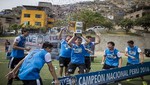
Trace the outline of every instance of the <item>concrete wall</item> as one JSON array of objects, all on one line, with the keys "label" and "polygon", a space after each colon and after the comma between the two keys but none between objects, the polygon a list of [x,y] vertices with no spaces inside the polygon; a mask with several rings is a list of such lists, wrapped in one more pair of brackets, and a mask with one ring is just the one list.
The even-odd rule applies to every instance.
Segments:
[{"label": "concrete wall", "polygon": [[120,50],[121,52],[125,52],[124,51],[127,45],[127,41],[130,40],[131,40],[135,41],[135,45],[136,45],[142,49],[143,52],[145,50],[143,49],[149,48],[150,50],[150,34],[144,34],[144,36],[136,36],[122,35],[114,35],[106,34],[102,34],[101,41],[101,43],[96,46],[95,45],[95,49],[96,53],[102,51],[107,48],[107,42],[111,41],[115,42],[116,46],[116,48]]}]

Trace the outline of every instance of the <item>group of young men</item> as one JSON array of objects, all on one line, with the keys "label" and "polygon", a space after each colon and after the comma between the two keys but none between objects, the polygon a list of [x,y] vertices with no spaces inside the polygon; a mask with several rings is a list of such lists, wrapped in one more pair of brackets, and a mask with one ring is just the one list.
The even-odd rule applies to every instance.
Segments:
[{"label": "group of young men", "polygon": [[[61,41],[61,45],[59,62],[60,68],[60,76],[63,76],[63,69],[65,66],[64,75],[65,76],[67,76],[74,73],[75,70],[78,66],[79,70],[79,73],[88,73],[90,71],[91,67],[91,60],[90,55],[93,51],[92,48],[95,44],[96,45],[100,43],[100,38],[99,34],[96,34],[96,36],[98,40],[96,42],[92,42],[92,37],[90,36],[86,36],[86,38],[83,34],[83,36],[76,36],[74,33],[73,36],[67,35],[65,39],[62,39],[62,31],[63,33],[64,29],[62,29],[59,34],[59,38]],[[85,42],[82,42],[82,40],[85,40]]]},{"label": "group of young men", "polygon": [[[52,61],[50,52],[52,51],[52,44],[48,42],[44,42],[42,48],[43,49],[36,49],[32,51],[25,57],[24,56],[24,50],[30,51],[30,48],[25,48],[25,38],[28,34],[28,32],[27,30],[23,30],[22,35],[17,37],[14,41],[13,45],[13,49],[11,55],[12,58],[10,62],[10,66],[11,70],[6,76],[7,76],[9,81],[8,81],[7,85],[12,85],[12,81],[14,77],[18,74],[19,79],[23,81],[23,85],[42,85],[42,81],[40,76],[39,74],[41,69],[45,63],[47,63],[49,71],[50,71],[55,81],[55,85],[59,85],[59,81],[55,72],[55,70],[53,66],[51,61]],[[84,35],[80,36],[78,36],[75,34],[72,36],[67,35],[65,39],[62,38],[62,34],[64,30],[65,29],[62,29],[59,34],[59,38],[61,41],[60,55],[59,60],[60,70],[59,72],[60,76],[69,76],[74,73],[77,67],[79,68],[79,74],[81,74],[90,72],[91,66],[91,62],[90,57],[93,51],[92,48],[95,45],[99,44],[101,39],[100,33],[95,32],[97,37],[97,41],[96,42],[92,42],[92,37],[90,36],[85,37]],[[108,47],[104,52],[104,56],[103,56],[101,64],[103,64],[103,70],[115,68],[122,67],[122,58],[120,52],[115,47],[115,43],[111,41],[107,43],[107,47]],[[125,51],[125,55],[129,57],[128,58],[127,65],[133,65],[141,63],[143,63],[144,59],[144,57],[140,48],[136,46],[134,46],[134,41],[131,40],[127,42],[128,44],[128,46]],[[143,84],[146,85],[146,82],[143,81]],[[84,43],[81,41],[85,40],[85,42]],[[141,56],[141,60],[140,62],[140,58]]]}]

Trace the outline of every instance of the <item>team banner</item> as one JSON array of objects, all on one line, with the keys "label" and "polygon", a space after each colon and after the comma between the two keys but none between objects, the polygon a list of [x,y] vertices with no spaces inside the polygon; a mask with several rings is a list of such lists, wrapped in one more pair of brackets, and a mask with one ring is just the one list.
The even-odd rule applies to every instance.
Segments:
[{"label": "team banner", "polygon": [[108,83],[124,80],[129,78],[133,78],[147,75],[150,75],[150,62],[144,62],[146,63],[136,65],[128,66],[127,66],[120,68],[113,69],[100,71],[88,73],[86,74],[82,74],[68,77],[60,78],[59,77],[60,83],[60,85],[96,85]]}]

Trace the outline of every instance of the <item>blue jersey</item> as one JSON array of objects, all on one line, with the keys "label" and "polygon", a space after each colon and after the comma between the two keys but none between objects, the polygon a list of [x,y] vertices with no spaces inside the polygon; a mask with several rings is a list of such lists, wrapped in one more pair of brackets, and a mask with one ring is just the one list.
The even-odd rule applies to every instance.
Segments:
[{"label": "blue jersey", "polygon": [[[13,48],[11,53],[11,57],[18,58],[23,58],[24,56],[24,50],[15,49]],[[16,41],[18,43],[17,46],[19,47],[23,47],[24,49],[25,45],[26,38],[21,35],[21,36],[16,37],[15,41],[14,40],[14,44]]]},{"label": "blue jersey", "polygon": [[[140,63],[139,56],[138,48],[139,47],[135,46],[132,48],[128,46],[127,49],[128,56],[129,54],[130,56],[128,57],[128,63],[135,64],[139,64]],[[131,56],[135,57],[135,59],[133,59],[130,57]]]},{"label": "blue jersey", "polygon": [[46,50],[42,49],[43,50],[37,49],[39,50],[35,50],[29,53],[25,58],[24,63],[23,61],[21,68],[20,66],[19,74],[20,75],[18,75],[21,80],[35,80],[40,78],[40,75],[39,75],[41,68],[45,65],[43,64],[48,63],[45,59],[45,55],[49,54],[48,53]]},{"label": "blue jersey", "polygon": [[62,57],[69,58],[71,57],[71,48],[68,44],[66,40],[63,39],[61,42],[61,44],[60,55],[58,56]]},{"label": "blue jersey", "polygon": [[85,60],[84,55],[86,50],[85,49],[82,43],[81,45],[77,46],[78,45],[74,45],[72,46],[71,59],[71,63],[76,64],[84,64],[85,62]]},{"label": "blue jersey", "polygon": [[[92,51],[94,50],[92,49],[94,45],[94,43],[92,42],[88,43],[90,44],[84,45],[86,49],[88,49]],[[91,54],[87,51],[86,50],[85,55],[86,57],[90,57]]]},{"label": "blue jersey", "polygon": [[119,64],[119,58],[121,57],[118,50],[116,49],[115,49],[112,51],[111,51],[108,49],[105,50],[105,55],[104,56],[106,57],[105,62],[105,64],[112,66],[118,66]]}]

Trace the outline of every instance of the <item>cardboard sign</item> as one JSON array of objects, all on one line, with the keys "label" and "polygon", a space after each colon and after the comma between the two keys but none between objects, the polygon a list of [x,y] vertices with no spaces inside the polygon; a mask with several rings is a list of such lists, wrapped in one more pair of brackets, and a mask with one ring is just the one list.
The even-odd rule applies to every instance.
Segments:
[{"label": "cardboard sign", "polygon": [[30,46],[31,48],[31,50],[38,49],[40,49],[43,43],[47,41],[52,43],[53,44],[53,48],[51,54],[51,55],[54,60],[57,56],[58,58],[59,52],[59,47],[60,41],[57,35],[42,34],[30,34],[26,39],[26,46]]}]

